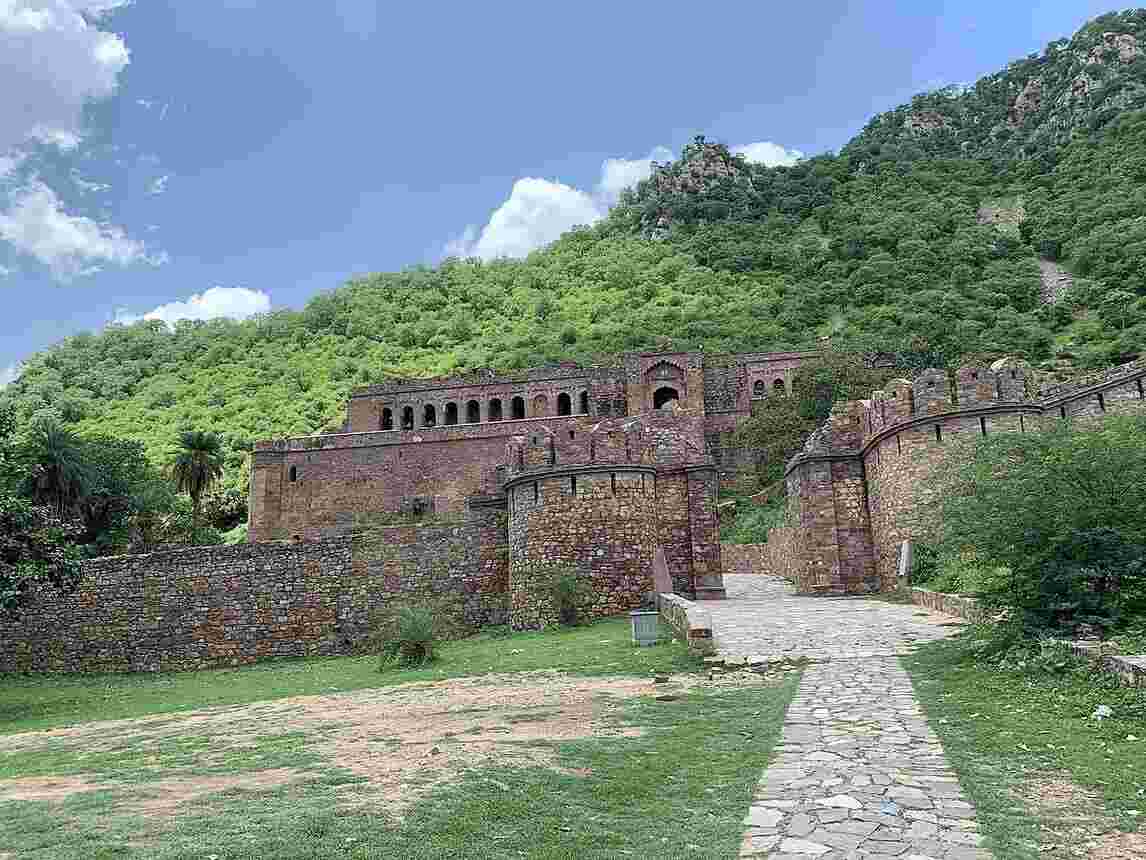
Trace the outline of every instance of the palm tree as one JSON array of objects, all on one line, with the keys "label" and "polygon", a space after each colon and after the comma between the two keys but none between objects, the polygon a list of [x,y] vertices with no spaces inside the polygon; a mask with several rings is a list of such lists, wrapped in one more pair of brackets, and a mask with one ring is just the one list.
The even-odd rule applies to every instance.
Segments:
[{"label": "palm tree", "polygon": [[85,457],[82,442],[76,435],[53,418],[43,418],[35,424],[30,434],[30,466],[25,484],[28,493],[36,504],[48,505],[61,517],[66,516],[89,491],[92,481],[92,471]]},{"label": "palm tree", "polygon": [[215,433],[201,431],[184,431],[180,435],[177,449],[170,465],[170,472],[179,492],[187,492],[193,503],[193,528],[197,529],[202,495],[223,475],[223,457],[221,440]]}]

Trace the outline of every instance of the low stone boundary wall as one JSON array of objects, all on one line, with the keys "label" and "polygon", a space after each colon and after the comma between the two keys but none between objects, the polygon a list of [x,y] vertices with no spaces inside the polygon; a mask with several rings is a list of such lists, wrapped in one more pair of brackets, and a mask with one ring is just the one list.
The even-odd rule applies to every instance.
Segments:
[{"label": "low stone boundary wall", "polygon": [[715,653],[715,647],[711,614],[692,601],[675,594],[662,592],[657,594],[656,603],[661,617],[685,642],[690,651],[706,655]]},{"label": "low stone boundary wall", "polygon": [[[1075,655],[1095,662],[1104,670],[1117,674],[1127,685],[1146,688],[1146,655],[1103,655],[1098,644],[1089,642],[1075,641],[1066,643]],[[977,599],[960,595],[938,592],[916,587],[911,589],[913,603],[928,608],[972,621],[984,620],[984,612]]]},{"label": "low stone boundary wall", "polygon": [[1101,665],[1103,669],[1118,675],[1128,686],[1146,687],[1146,655],[1103,655],[1099,645],[1094,643],[1077,641],[1069,643],[1071,651],[1077,656],[1092,660]]},{"label": "low stone boundary wall", "polygon": [[943,613],[963,618],[969,621],[979,621],[983,619],[983,611],[977,599],[960,595],[940,592],[913,586],[911,593],[913,603]]},{"label": "low stone boundary wall", "polygon": [[722,543],[721,548],[722,569],[725,574],[763,574],[768,573],[768,544],[744,544]]}]

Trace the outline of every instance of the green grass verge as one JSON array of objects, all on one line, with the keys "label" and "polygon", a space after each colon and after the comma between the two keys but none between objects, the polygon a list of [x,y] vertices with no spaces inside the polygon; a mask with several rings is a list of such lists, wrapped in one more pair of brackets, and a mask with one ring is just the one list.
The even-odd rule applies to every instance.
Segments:
[{"label": "green grass verge", "polygon": [[756,783],[767,764],[798,681],[795,671],[778,685],[721,691],[699,690],[665,703],[646,697],[626,702],[620,721],[646,729],[640,737],[597,737],[559,745],[557,766],[582,775],[540,767],[470,770],[457,783],[432,791],[395,824],[367,806],[346,806],[346,791],[354,792],[360,779],[341,770],[335,762],[306,782],[266,791],[230,790],[188,802],[180,815],[144,818],[124,805],[147,786],[126,785],[121,790],[80,793],[61,803],[0,802],[0,834],[5,848],[31,860],[130,858],[134,860],[243,860],[272,857],[282,860],[364,860],[368,858],[533,858],[537,860],[616,858],[734,858],[742,835],[742,820]]},{"label": "green grass verge", "polygon": [[440,659],[425,669],[378,671],[377,657],[357,657],[278,660],[241,668],[178,673],[63,675],[0,675],[0,734],[55,727],[89,721],[126,718],[213,706],[234,705],[299,695],[314,695],[454,677],[539,670],[558,670],[580,675],[644,675],[660,671],[697,671],[703,662],[675,639],[650,648],[632,648],[629,622],[626,618],[599,622],[588,626],[502,636],[486,633],[440,646]]},{"label": "green grass verge", "polygon": [[[1063,778],[1098,794],[1106,812],[1121,829],[1135,830],[1146,817],[1146,694],[1119,684],[1110,674],[1095,672],[1082,662],[1068,661],[1057,674],[1038,669],[999,669],[971,659],[972,640],[966,635],[953,640],[928,644],[904,660],[930,723],[941,739],[949,759],[978,810],[981,827],[997,857],[1032,858],[1048,855],[1039,851],[1040,834],[1058,827],[1054,810],[1040,810],[1030,797],[1040,780]],[[1103,703],[1112,709],[1114,716],[1100,721],[1091,716]]]}]

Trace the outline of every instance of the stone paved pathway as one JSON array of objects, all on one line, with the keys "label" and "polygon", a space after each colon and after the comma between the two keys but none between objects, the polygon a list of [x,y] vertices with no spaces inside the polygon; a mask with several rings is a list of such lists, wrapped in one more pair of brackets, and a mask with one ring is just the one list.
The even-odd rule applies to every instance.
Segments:
[{"label": "stone paved pathway", "polygon": [[912,607],[867,600],[795,597],[784,582],[764,577],[725,577],[730,600],[705,606],[713,611],[715,634],[722,657],[810,657],[818,661],[807,668],[785,720],[776,759],[765,771],[746,819],[741,856],[777,860],[844,860],[897,857],[907,860],[988,860],[992,856],[981,846],[974,812],[946,761],[939,740],[928,727],[899,657],[915,643],[950,635],[949,618]]}]

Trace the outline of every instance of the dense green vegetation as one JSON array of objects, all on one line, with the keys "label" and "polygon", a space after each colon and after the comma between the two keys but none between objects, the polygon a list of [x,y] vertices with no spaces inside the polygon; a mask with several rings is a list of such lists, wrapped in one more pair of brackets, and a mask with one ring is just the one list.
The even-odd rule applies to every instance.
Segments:
[{"label": "dense green vegetation", "polygon": [[912,581],[939,590],[975,593],[993,614],[1003,612],[1007,622],[994,625],[994,651],[1004,655],[1023,641],[1044,636],[1110,635],[1146,621],[1146,458],[1146,420],[1141,417],[1108,418],[1098,427],[1078,431],[1067,423],[1050,431],[998,435],[978,440],[967,458],[948,469],[942,493],[937,495],[938,543],[920,548]]},{"label": "dense green vegetation", "polygon": [[[661,346],[718,351],[811,347],[830,337],[835,347],[883,353],[905,370],[1015,352],[1045,367],[1098,367],[1128,359],[1146,343],[1146,113],[1136,111],[1146,79],[1142,56],[1106,48],[1103,33],[1122,34],[1146,46],[1146,12],[1098,18],[1074,36],[961,92],[930,93],[874,121],[837,155],[824,154],[783,169],[749,164],[723,147],[699,141],[624,197],[604,221],[572,232],[523,260],[448,260],[436,267],[370,275],[315,297],[301,310],[279,310],[245,322],[141,322],[72,337],[27,359],[19,379],[1,392],[24,428],[48,413],[86,438],[99,434],[140,442],[152,464],[165,464],[174,434],[184,429],[211,430],[221,435],[224,472],[218,494],[241,507],[247,476],[246,455],[255,439],[309,433],[342,425],[345,398],[354,387],[401,375],[426,376],[485,366],[513,369],[567,358],[589,363],[620,351]],[[1054,306],[1040,302],[1039,258],[1056,261],[1080,278],[1070,293]],[[1013,129],[1006,118],[1019,92],[1038,76],[1045,96]],[[904,120],[926,108],[950,117],[949,126],[905,128]],[[1103,82],[1076,97],[1060,98],[1080,77]],[[1006,224],[987,223],[984,210],[1011,213]]]}]

